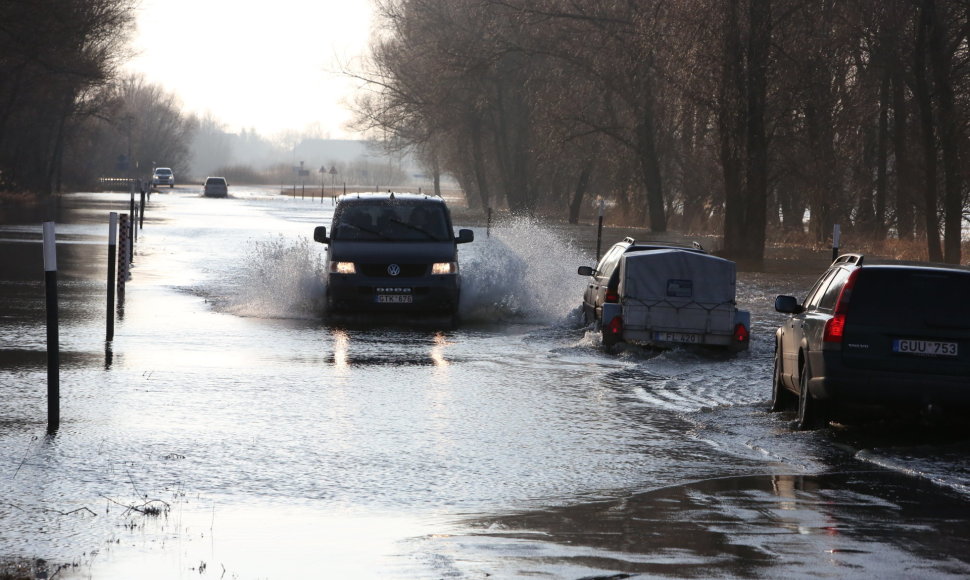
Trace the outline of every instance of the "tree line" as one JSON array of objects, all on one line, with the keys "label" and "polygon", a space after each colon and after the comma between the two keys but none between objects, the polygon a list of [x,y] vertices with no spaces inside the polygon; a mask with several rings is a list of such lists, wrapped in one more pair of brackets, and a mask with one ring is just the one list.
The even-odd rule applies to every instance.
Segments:
[{"label": "tree line", "polygon": [[963,0],[377,0],[380,22],[366,66],[359,73],[367,91],[357,100],[358,126],[384,138],[391,147],[414,149],[432,173],[452,173],[475,206],[557,215],[576,222],[595,196],[611,200],[624,215],[660,234],[669,228],[723,233],[725,252],[735,259],[761,261],[768,235],[808,234],[814,242],[823,242],[835,223],[858,236],[924,240],[930,260],[959,263],[968,205],[967,126],[970,116],[970,2]]},{"label": "tree line", "polygon": [[197,120],[182,113],[179,99],[159,86],[122,71],[121,66],[130,58],[129,43],[134,24],[135,0],[0,0],[0,191],[51,193],[70,187],[90,187],[102,176],[145,176],[151,172],[153,162],[175,167],[187,161],[191,135]]}]

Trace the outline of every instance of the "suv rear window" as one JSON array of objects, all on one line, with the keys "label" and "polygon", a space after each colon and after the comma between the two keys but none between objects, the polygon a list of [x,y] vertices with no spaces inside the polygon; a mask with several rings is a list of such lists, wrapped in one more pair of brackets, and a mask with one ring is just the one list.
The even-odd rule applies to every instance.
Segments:
[{"label": "suv rear window", "polygon": [[853,322],[876,325],[887,325],[922,328],[927,326],[964,327],[970,326],[970,272],[936,271],[921,269],[888,268],[883,269],[862,267],[853,290],[848,315]]},{"label": "suv rear window", "polygon": [[335,220],[336,225],[332,233],[333,239],[357,241],[392,240],[397,241],[448,241],[453,239],[444,205],[440,203],[413,203],[397,201],[393,202],[343,203]]}]

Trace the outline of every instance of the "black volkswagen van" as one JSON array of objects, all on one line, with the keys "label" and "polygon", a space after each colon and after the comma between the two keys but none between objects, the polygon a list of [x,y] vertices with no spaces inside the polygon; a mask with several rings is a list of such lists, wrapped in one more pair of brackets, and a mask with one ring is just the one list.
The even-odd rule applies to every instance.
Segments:
[{"label": "black volkswagen van", "polygon": [[428,194],[388,193],[347,194],[338,198],[329,236],[326,227],[318,226],[314,232],[314,240],[327,245],[327,310],[331,313],[430,313],[456,317],[459,303],[460,285],[457,245],[474,241],[472,230],[462,229],[455,237],[449,211],[443,199]]}]

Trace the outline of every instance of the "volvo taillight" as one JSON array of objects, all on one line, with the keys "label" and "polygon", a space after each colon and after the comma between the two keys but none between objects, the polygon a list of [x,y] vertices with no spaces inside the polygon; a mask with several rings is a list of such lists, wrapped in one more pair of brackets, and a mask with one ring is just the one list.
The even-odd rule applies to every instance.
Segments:
[{"label": "volvo taillight", "polygon": [[823,333],[823,342],[827,342],[838,343],[842,341],[845,322],[845,315],[837,313],[826,322]]},{"label": "volvo taillight", "polygon": [[619,296],[617,291],[608,289],[605,295],[604,301],[610,303],[615,303],[619,302]]},{"label": "volvo taillight", "polygon": [[840,292],[833,316],[826,323],[823,332],[823,342],[836,343],[841,343],[843,338],[845,322],[852,291],[860,269],[855,269],[850,274]]}]

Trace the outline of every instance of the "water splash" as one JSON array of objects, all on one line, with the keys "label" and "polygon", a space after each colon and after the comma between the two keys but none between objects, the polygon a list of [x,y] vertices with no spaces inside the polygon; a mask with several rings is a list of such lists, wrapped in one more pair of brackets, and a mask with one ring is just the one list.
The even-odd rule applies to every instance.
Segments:
[{"label": "water splash", "polygon": [[[578,248],[535,220],[522,218],[509,221],[493,229],[490,237],[480,237],[473,243],[460,246],[462,285],[460,312],[464,322],[513,322],[577,326],[578,314],[585,280],[575,273],[575,267],[590,261]],[[238,316],[268,318],[319,318],[323,310],[325,284],[322,274],[323,262],[317,249],[306,237],[295,241],[281,237],[272,240],[252,243],[250,252],[226,299],[224,310]]]},{"label": "water splash", "polygon": [[588,263],[590,259],[570,241],[564,239],[536,220],[525,218],[515,218],[493,229],[489,238],[479,237],[474,243],[461,246],[462,290],[460,309],[462,320],[486,322],[565,323],[573,324],[582,296],[586,280],[576,274],[576,266]]},{"label": "water splash", "polygon": [[314,318],[319,316],[325,289],[321,273],[323,266],[319,253],[306,237],[294,242],[281,236],[270,241],[254,242],[245,262],[245,266],[233,294],[228,297],[227,311],[238,316],[265,318]]}]

